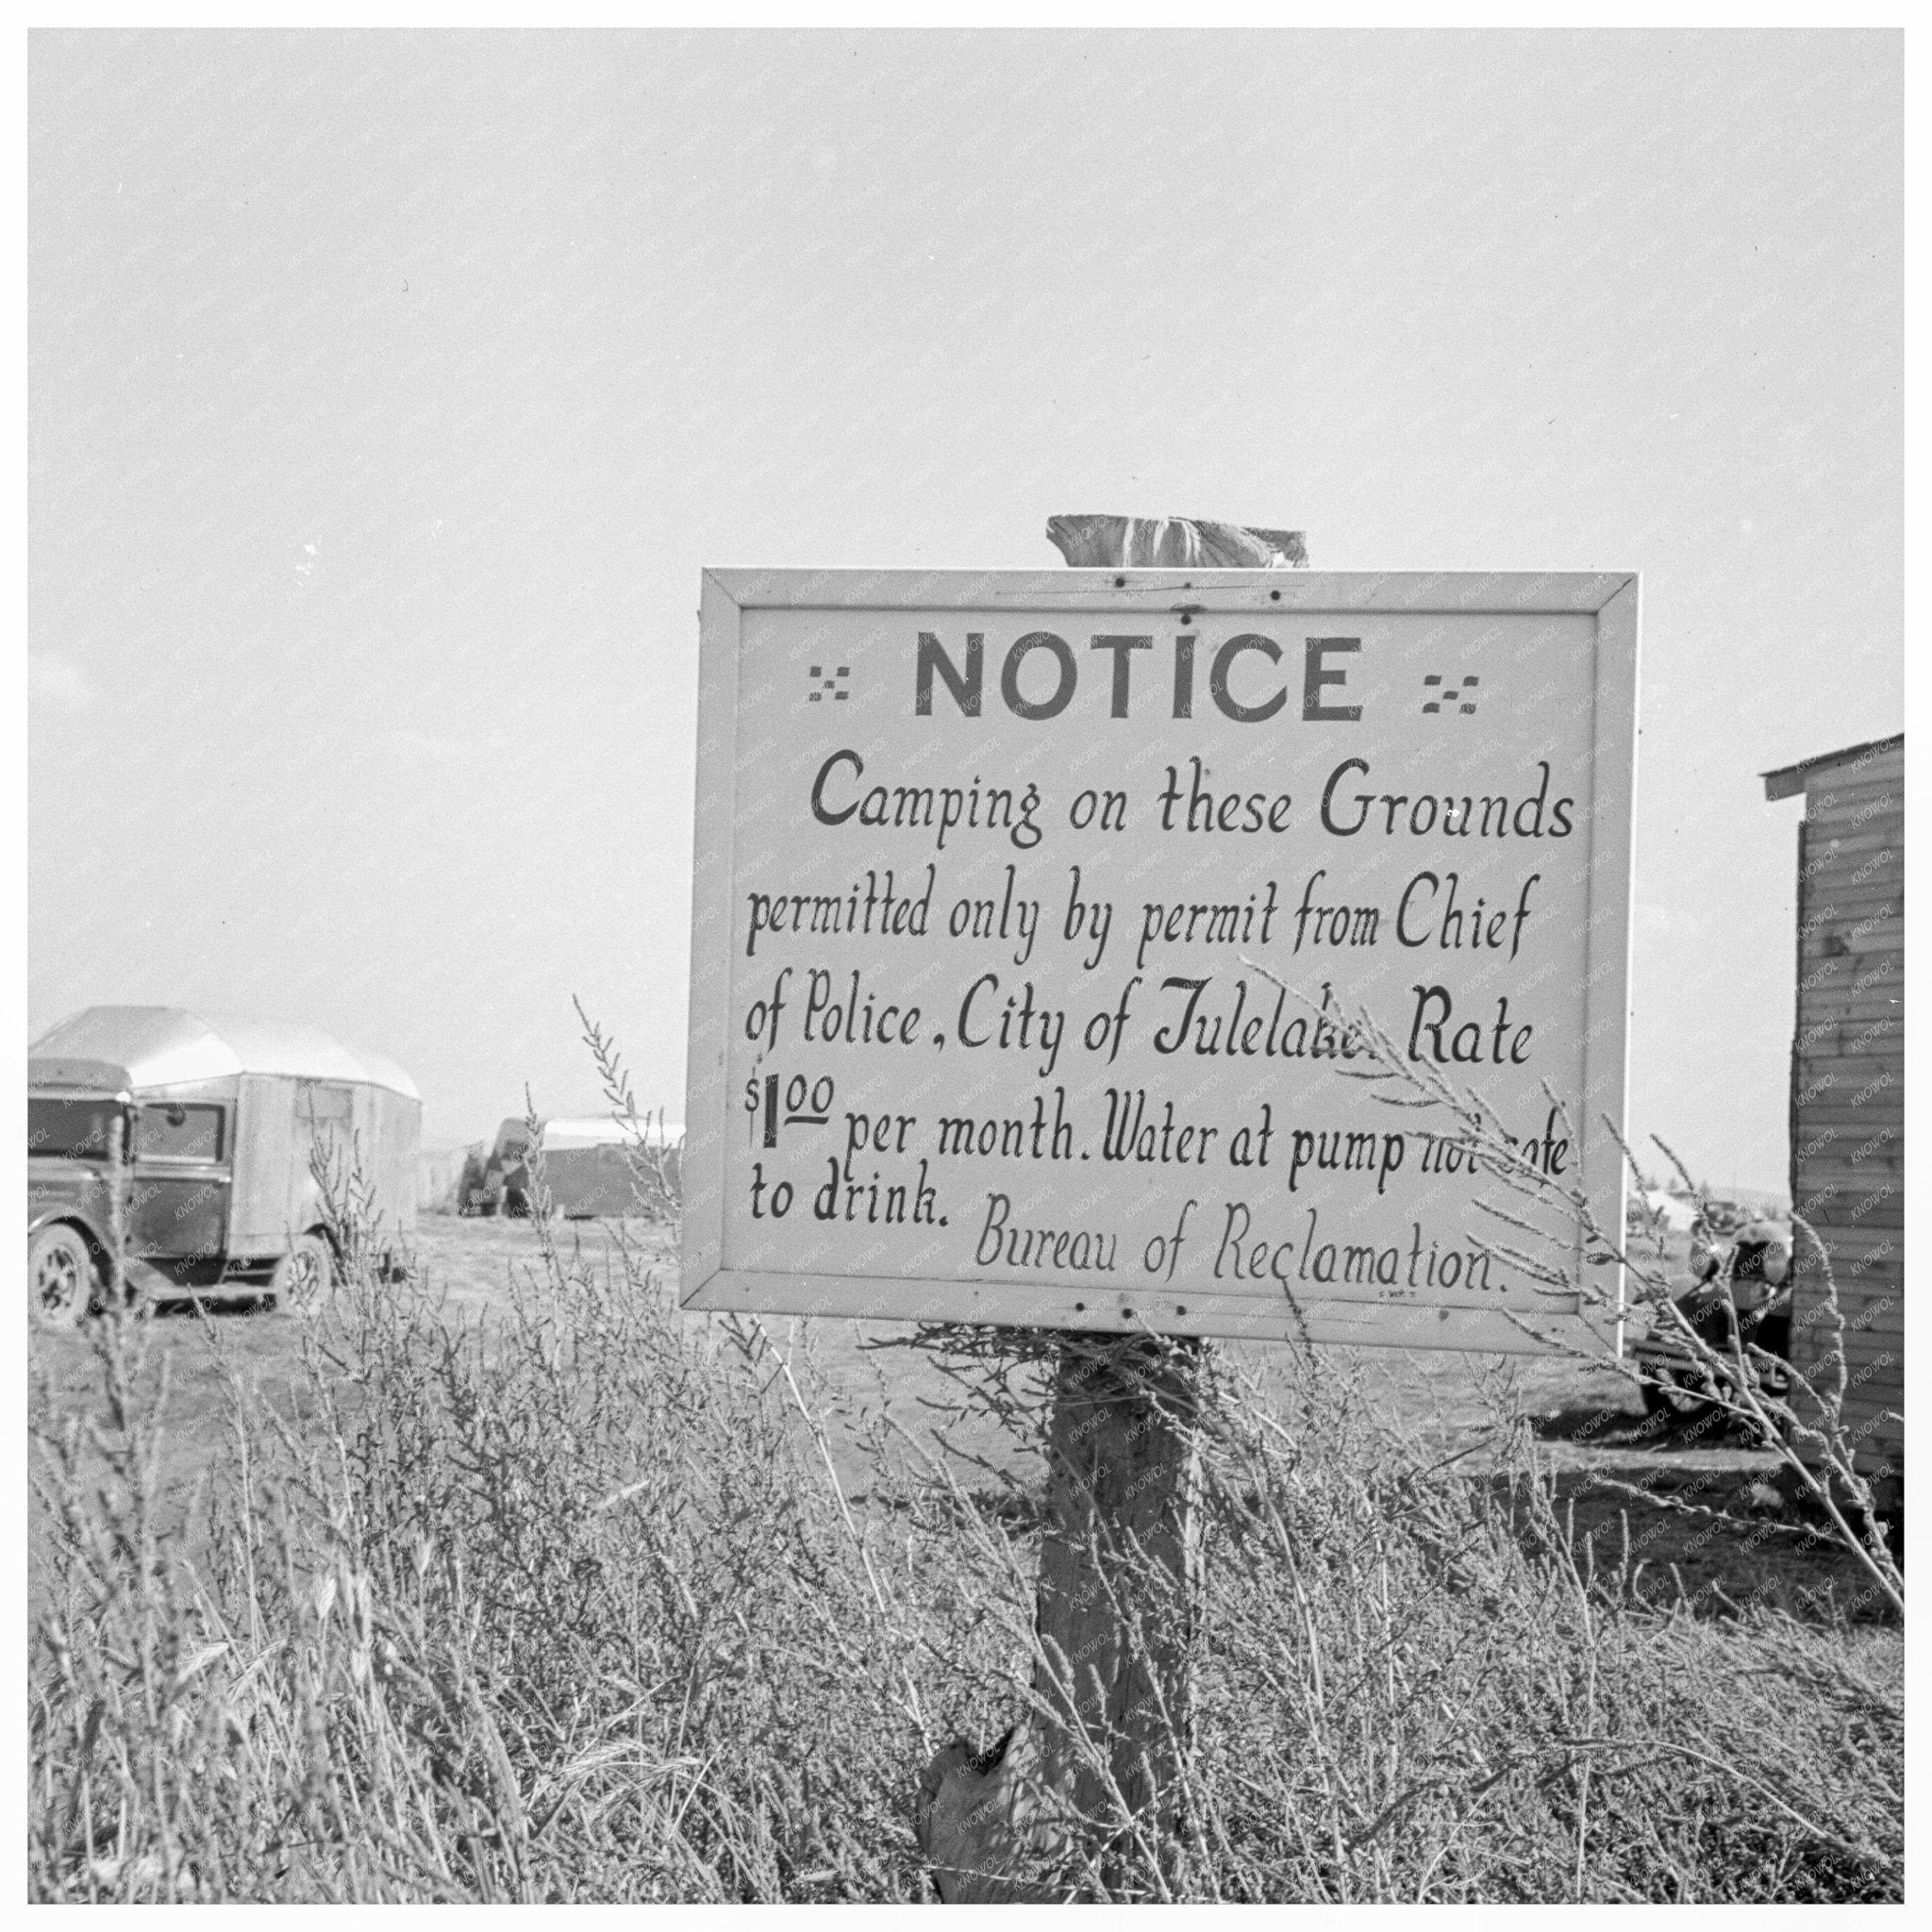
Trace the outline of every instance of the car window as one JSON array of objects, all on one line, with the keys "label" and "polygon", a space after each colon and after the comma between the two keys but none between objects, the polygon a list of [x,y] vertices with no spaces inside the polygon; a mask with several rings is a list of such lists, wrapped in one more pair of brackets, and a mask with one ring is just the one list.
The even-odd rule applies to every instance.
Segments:
[{"label": "car window", "polygon": [[29,1096],[28,1152],[30,1157],[80,1158],[104,1161],[108,1158],[109,1126],[119,1108],[108,1099],[41,1098]]},{"label": "car window", "polygon": [[223,1151],[223,1109],[216,1106],[158,1103],[142,1107],[137,1117],[134,1146],[136,1157],[142,1159],[219,1160]]}]

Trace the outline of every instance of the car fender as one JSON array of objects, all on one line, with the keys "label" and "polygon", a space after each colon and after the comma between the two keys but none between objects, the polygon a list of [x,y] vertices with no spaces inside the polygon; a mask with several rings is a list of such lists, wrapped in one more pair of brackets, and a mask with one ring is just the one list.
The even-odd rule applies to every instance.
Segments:
[{"label": "car fender", "polygon": [[58,1224],[69,1224],[81,1233],[99,1257],[106,1257],[110,1251],[108,1241],[88,1214],[69,1205],[49,1206],[38,1213],[30,1213],[26,1230],[29,1240],[45,1227]]}]

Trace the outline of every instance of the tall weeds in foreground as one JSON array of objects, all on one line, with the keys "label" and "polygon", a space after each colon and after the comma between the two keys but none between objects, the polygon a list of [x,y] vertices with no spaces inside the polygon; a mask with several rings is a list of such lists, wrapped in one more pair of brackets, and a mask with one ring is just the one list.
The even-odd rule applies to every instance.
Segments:
[{"label": "tall weeds in foreground", "polygon": [[[1807,1624],[1756,1603],[1724,1624],[1698,1619],[1686,1597],[1660,1612],[1637,1592],[1630,1542],[1600,1570],[1592,1541],[1578,1540],[1520,1422],[1488,1477],[1464,1476],[1372,1405],[1345,1355],[1293,1353],[1267,1381],[1223,1352],[1207,1353],[1200,1393],[1199,1558],[1185,1585],[1150,1563],[1137,1566],[1130,1612],[1147,1627],[1185,1614],[1203,1633],[1191,1724],[1171,1740],[1184,1772],[1185,1844],[1160,1845],[1123,1804],[1042,1834],[1036,1796],[1020,1801],[1037,1845],[1073,1847],[1055,1874],[1065,1896],[1106,1896],[1097,1874],[1114,1869],[1113,1896],[1234,1901],[1419,1902],[1867,1899],[1898,1896],[1903,1878],[1901,1655],[1895,1632]],[[1025,1542],[956,1493],[966,1574],[1026,1678],[1041,1658]],[[981,1407],[1025,1410],[1038,1394],[1016,1384],[1009,1350],[964,1337],[953,1368]],[[1061,1714],[1035,1693],[1019,1701],[1039,1726]],[[1078,1738],[1089,1762],[1106,1763],[1110,1738]],[[1052,1854],[1020,1858],[1020,1871],[1052,1870]]]},{"label": "tall weeds in foreground", "polygon": [[[1813,1271],[1813,1315],[1827,1341],[1809,1374],[1745,1339],[1731,1260],[1725,1260],[1712,1288],[1728,1308],[1728,1344],[1708,1341],[1678,1301],[1678,1289],[1665,1266],[1657,1216],[1637,1230],[1605,1225],[1574,1168],[1567,1180],[1542,1169],[1479,1090],[1460,1085],[1424,1058],[1408,1056],[1365,1008],[1349,1021],[1364,1062],[1351,1074],[1388,1105],[1427,1117],[1439,1138],[1455,1141],[1472,1171],[1494,1185],[1474,1203],[1482,1221],[1471,1234],[1507,1276],[1548,1302],[1552,1318],[1510,1315],[1527,1341],[1619,1374],[1640,1389],[1653,1378],[1624,1351],[1618,1337],[1630,1315],[1646,1321],[1688,1366],[1707,1407],[1772,1448],[1789,1483],[1828,1523],[1833,1539],[1865,1573],[1872,1588],[1902,1618],[1906,1595],[1904,1571],[1844,1408],[1847,1382],[1843,1315],[1829,1252],[1811,1224],[1794,1213],[1794,1257],[1806,1251]],[[1572,1146],[1583,1144],[1577,1124],[1556,1091],[1543,1091]],[[1666,1144],[1658,1142],[1707,1218],[1710,1204]],[[1633,1183],[1641,1184],[1637,1160],[1612,1122],[1602,1126],[1616,1141]],[[1296,991],[1269,968],[1244,957],[1242,964],[1287,991]],[[1589,1272],[1615,1266],[1613,1290]]]},{"label": "tall weeds in foreground", "polygon": [[[29,1883],[44,1899],[915,1899],[928,1894],[910,1824],[913,1786],[937,1733],[993,1738],[1029,1708],[1035,1532],[1024,1497],[989,1496],[876,1432],[863,1505],[841,1491],[822,1441],[828,1390],[807,1356],[780,1357],[760,1330],[679,1317],[647,1247],[628,1237],[586,1254],[541,1214],[533,1256],[495,1320],[459,1320],[419,1269],[387,1280],[369,1258],[380,1245],[343,1229],[344,1278],[296,1325],[302,1367],[274,1403],[232,1374],[225,1420],[174,1414],[149,1321],[112,1313],[92,1329],[92,1412],[42,1416],[35,1554],[43,1616],[30,1655]],[[1127,1854],[1108,1872],[1069,1874],[1085,1894],[1282,1900],[1870,1899],[1902,1895],[1902,1674],[1895,1632],[1807,1627],[1761,1608],[1725,1624],[1650,1612],[1576,1556],[1524,1445],[1501,1484],[1435,1465],[1357,1393],[1343,1359],[1289,1355],[1267,1390],[1209,1353],[1203,1424],[1203,1599],[1187,1858],[1178,1870]],[[193,1429],[206,1443],[207,1479],[179,1534],[159,1529],[163,1432]]]}]

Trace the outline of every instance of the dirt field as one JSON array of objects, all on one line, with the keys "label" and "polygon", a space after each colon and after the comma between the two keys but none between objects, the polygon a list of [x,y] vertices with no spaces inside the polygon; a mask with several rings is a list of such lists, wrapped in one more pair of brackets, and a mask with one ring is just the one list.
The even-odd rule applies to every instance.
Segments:
[{"label": "dirt field", "polygon": [[[1636,1391],[1611,1372],[1571,1361],[1388,1351],[1334,1352],[1326,1357],[1333,1373],[1357,1376],[1385,1412],[1402,1415],[1435,1456],[1463,1457],[1473,1473],[1495,1465],[1501,1431],[1519,1417],[1554,1471],[1576,1537],[1601,1570],[1625,1562],[1641,1595],[1662,1606],[1682,1598],[1700,1614],[1730,1615],[1753,1596],[1807,1615],[1877,1616],[1854,1564],[1808,1536],[1771,1486],[1776,1457],[1717,1432],[1647,1425]],[[1024,1479],[1032,1462],[1028,1445],[981,1420],[945,1423],[958,1393],[921,1353],[875,1345],[907,1329],[891,1324],[768,1317],[767,1333],[782,1351],[797,1353],[805,1387],[816,1390],[847,1500],[863,1508],[869,1464],[855,1437],[864,1419],[887,1409],[912,1440],[931,1446],[936,1423],[954,1443]],[[163,1449],[164,1488],[178,1509],[220,1441],[225,1406],[223,1359],[281,1406],[299,1364],[302,1324],[285,1309],[227,1307],[202,1320],[187,1306],[160,1309],[153,1339],[168,1373],[170,1429]],[[472,1319],[503,1309],[512,1272],[536,1261],[536,1237],[528,1222],[424,1217],[419,1224],[418,1258],[455,1313]],[[36,1424],[92,1406],[94,1372],[82,1337],[34,1334],[32,1411]],[[603,1265],[612,1236],[598,1223],[575,1223],[561,1232],[591,1266]],[[663,1254],[658,1278],[668,1297],[676,1270],[662,1229],[631,1223],[629,1235]],[[1272,1373],[1272,1350],[1240,1343],[1236,1352],[1264,1378]]]}]

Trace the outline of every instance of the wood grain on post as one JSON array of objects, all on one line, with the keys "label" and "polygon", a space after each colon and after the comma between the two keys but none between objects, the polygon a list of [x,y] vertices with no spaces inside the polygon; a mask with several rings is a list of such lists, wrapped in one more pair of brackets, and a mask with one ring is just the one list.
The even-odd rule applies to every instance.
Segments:
[{"label": "wood grain on post", "polygon": [[1195,1549],[1193,1509],[1198,1343],[1191,1338],[1068,1336],[1060,1346],[1047,1448],[1048,1490],[1036,1597],[1036,1630],[1041,1644],[1033,1689],[1056,1717],[1042,1757],[1052,1786],[1087,1825],[1131,1817],[1158,1846],[1170,1846],[1178,1835],[1180,1786],[1191,1742]]},{"label": "wood grain on post", "polygon": [[[917,1836],[945,1903],[1040,1902],[1068,1895],[1071,1875],[1094,1860],[1110,1891],[1125,1850],[1115,1834],[1129,1830],[1168,1867],[1184,1836],[1182,1807],[1193,1717],[1191,1672],[1197,1554],[1192,1505],[1199,1351],[1193,1339],[1067,1333],[1059,1343],[1046,1450],[1047,1493],[1036,1600],[1036,1704],[1053,1718],[1037,1728],[1024,1719],[984,1754],[958,1739],[936,1756],[921,1779]],[[1303,535],[1188,520],[1077,515],[1050,518],[1046,533],[1072,566],[1305,567]]]}]

